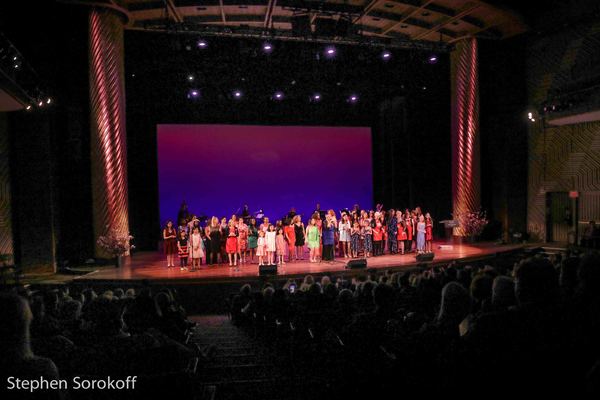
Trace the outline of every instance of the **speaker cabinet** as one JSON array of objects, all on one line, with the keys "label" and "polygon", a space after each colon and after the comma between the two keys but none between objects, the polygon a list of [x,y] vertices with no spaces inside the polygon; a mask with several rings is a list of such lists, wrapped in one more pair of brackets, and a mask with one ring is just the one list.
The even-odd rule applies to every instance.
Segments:
[{"label": "speaker cabinet", "polygon": [[260,265],[259,268],[259,276],[277,275],[277,265],[275,264],[266,264],[264,265]]},{"label": "speaker cabinet", "polygon": [[361,258],[363,259],[350,260],[347,264],[346,268],[351,269],[365,269],[367,266],[367,261],[365,258]]},{"label": "speaker cabinet", "polygon": [[429,262],[433,261],[434,257],[434,253],[424,253],[422,254],[417,254],[416,257],[416,261],[419,262]]}]

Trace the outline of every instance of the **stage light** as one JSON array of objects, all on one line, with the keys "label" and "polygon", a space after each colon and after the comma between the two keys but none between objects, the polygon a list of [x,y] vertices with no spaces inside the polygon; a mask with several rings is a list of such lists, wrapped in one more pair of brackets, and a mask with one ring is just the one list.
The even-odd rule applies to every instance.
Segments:
[{"label": "stage light", "polygon": [[531,119],[533,118],[533,114],[534,113],[530,112],[528,114],[528,119],[532,120]]},{"label": "stage light", "polygon": [[271,53],[273,49],[273,47],[271,43],[265,42],[262,48],[265,53]]},{"label": "stage light", "polygon": [[275,100],[283,100],[284,96],[284,94],[280,91],[278,91],[274,93],[273,98]]},{"label": "stage light", "polygon": [[43,107],[44,103],[43,101],[39,101],[38,104],[39,107]]},{"label": "stage light", "polygon": [[205,39],[200,39],[199,41],[198,39],[197,46],[198,48],[203,49],[207,47],[208,45],[207,41],[203,40]]},{"label": "stage light", "polygon": [[188,75],[187,80],[191,82],[194,81],[194,76],[192,75]]},{"label": "stage light", "polygon": [[438,56],[435,54],[431,54],[428,58],[427,60],[429,64],[436,64],[438,60]]},{"label": "stage light", "polygon": [[200,93],[198,89],[190,89],[188,92],[188,96],[187,94],[188,99],[197,99],[200,95]]},{"label": "stage light", "polygon": [[391,58],[391,54],[392,55],[390,51],[384,50],[381,55],[381,56],[383,60],[387,60]]},{"label": "stage light", "polygon": [[51,98],[47,98],[46,102],[47,104],[51,104],[52,100]]},{"label": "stage light", "polygon": [[31,105],[27,105],[26,108],[26,110],[31,110],[32,106]]},{"label": "stage light", "polygon": [[325,56],[328,58],[334,58],[336,54],[336,48],[333,46],[327,46],[325,49]]},{"label": "stage light", "polygon": [[243,94],[240,90],[235,90],[233,93],[233,97],[236,99],[240,99],[242,98]]},{"label": "stage light", "polygon": [[321,98],[321,94],[319,93],[314,93],[311,97],[311,101],[316,102],[320,102]]},{"label": "stage light", "polygon": [[354,94],[353,94],[349,96],[348,100],[349,101],[347,102],[354,103],[358,102],[358,95]]}]

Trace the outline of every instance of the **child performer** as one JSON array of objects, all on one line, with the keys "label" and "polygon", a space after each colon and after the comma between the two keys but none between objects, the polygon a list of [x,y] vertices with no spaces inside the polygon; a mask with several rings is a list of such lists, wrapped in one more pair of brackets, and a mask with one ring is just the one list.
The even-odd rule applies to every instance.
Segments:
[{"label": "child performer", "polygon": [[176,231],[173,226],[173,222],[168,220],[166,226],[163,231],[164,249],[167,259],[167,268],[175,267],[174,262],[175,255],[177,252],[177,235]]},{"label": "child performer", "polygon": [[267,256],[268,260],[267,261],[270,265],[274,264],[274,257],[276,249],[276,234],[277,234],[273,225],[269,224],[267,232],[265,233],[266,247]]},{"label": "child performer", "polygon": [[350,234],[351,240],[351,254],[352,258],[357,258],[360,244],[361,235],[361,231],[360,226],[358,222],[354,222],[354,224]]},{"label": "child performer", "polygon": [[246,261],[246,257],[248,250],[248,232],[249,234],[248,226],[244,222],[243,218],[239,218],[237,226],[238,232],[238,242],[239,260],[240,264],[245,263]]},{"label": "child performer", "polygon": [[419,221],[417,225],[417,253],[420,254],[424,253],[425,249],[425,240],[426,226],[423,214],[419,217]]},{"label": "child performer", "polygon": [[202,236],[199,227],[195,226],[192,230],[192,233],[190,237],[190,250],[192,261],[191,271],[195,271],[196,267],[200,268],[200,265],[202,265],[202,259],[205,255],[204,248],[204,244]]},{"label": "child performer", "polygon": [[388,247],[388,251],[392,254],[397,254],[397,227],[398,221],[396,217],[397,213],[394,209],[389,209],[389,218],[387,222],[386,233],[388,234],[387,241]]},{"label": "child performer", "polygon": [[248,247],[250,254],[252,264],[253,264],[255,252],[256,254],[258,243],[257,245],[258,239],[258,229],[256,225],[256,221],[253,217],[250,221],[250,225],[248,227]]},{"label": "child performer", "polygon": [[317,226],[317,221],[314,217],[310,221],[310,225],[306,229],[306,236],[309,250],[310,254],[310,262],[314,263],[317,262],[317,258],[319,253],[320,241],[320,234],[319,230]]},{"label": "child performer", "polygon": [[285,237],[284,231],[284,227],[282,226],[277,228],[276,233],[276,247],[278,263],[276,264],[281,265],[285,264],[284,258],[286,249],[288,247],[287,244]]},{"label": "child performer", "polygon": [[414,229],[412,218],[409,212],[406,215],[405,226],[407,234],[406,244],[405,249],[405,251],[409,253],[412,252],[413,233]]},{"label": "child performer", "polygon": [[425,235],[426,247],[425,251],[428,252],[433,252],[432,248],[433,232],[433,221],[429,213],[425,213]]},{"label": "child performer", "polygon": [[266,244],[265,233],[263,230],[259,230],[258,233],[257,245],[256,250],[256,254],[258,257],[259,266],[264,265],[264,260]]},{"label": "child performer", "polygon": [[188,259],[189,255],[188,251],[188,239],[184,230],[182,230],[178,239],[177,244],[178,252],[180,263],[180,270],[182,271],[187,270]]},{"label": "child performer", "polygon": [[377,220],[376,225],[375,223],[375,228],[373,228],[373,232],[372,237],[373,235],[374,252],[374,256],[378,256],[382,254],[383,234],[383,228],[382,224],[380,220]]},{"label": "child performer", "polygon": [[370,219],[363,220],[363,226],[362,231],[364,238],[364,247],[365,257],[367,258],[371,256],[373,252],[373,232]]},{"label": "child performer", "polygon": [[349,258],[351,239],[351,224],[347,214],[343,212],[341,221],[338,226],[339,232],[339,240],[341,244],[342,249],[344,258]]},{"label": "child performer", "polygon": [[293,219],[289,219],[287,224],[285,224],[284,229],[284,234],[286,242],[288,249],[288,261],[291,263],[292,259],[297,259],[295,242],[296,242],[294,223],[293,225]]},{"label": "child performer", "polygon": [[405,224],[402,217],[401,216],[397,218],[398,222],[397,243],[398,241],[399,248],[402,255],[405,254],[405,243],[407,239],[407,234]]},{"label": "child performer", "polygon": [[229,266],[237,266],[238,238],[238,232],[235,221],[232,218],[229,222],[227,230],[226,248],[226,252],[228,256]]},{"label": "child performer", "polygon": [[305,239],[306,234],[304,225],[299,215],[296,215],[293,219],[294,232],[295,238],[295,247],[296,249],[295,253],[296,259],[303,260],[304,251]]}]

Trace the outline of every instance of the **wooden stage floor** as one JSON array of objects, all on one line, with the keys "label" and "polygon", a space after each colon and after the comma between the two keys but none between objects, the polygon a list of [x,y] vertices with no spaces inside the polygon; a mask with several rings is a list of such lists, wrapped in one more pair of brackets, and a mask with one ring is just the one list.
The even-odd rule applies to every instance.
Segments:
[{"label": "wooden stage floor", "polygon": [[[258,266],[255,257],[255,263],[242,265],[237,271],[225,264],[210,266],[203,265],[199,271],[182,271],[178,268],[167,269],[164,255],[158,252],[140,252],[131,257],[127,257],[120,269],[104,268],[76,278],[75,282],[91,284],[126,281],[139,282],[147,280],[153,283],[188,284],[204,284],[220,282],[238,282],[258,277]],[[524,245],[499,245],[490,243],[472,244],[455,244],[452,250],[439,250],[439,245],[444,243],[434,243],[435,257],[433,264],[443,264],[455,260],[466,262],[493,257],[498,254],[521,250]],[[333,262],[310,263],[306,261],[309,255],[305,253],[305,260],[292,262],[279,267],[276,279],[295,278],[302,277],[308,274],[320,275],[327,274],[354,274],[356,270],[346,270],[346,264],[350,259],[338,258]],[[387,255],[367,258],[367,269],[386,269],[399,270],[416,267],[419,263],[415,260],[415,254],[400,255]]]}]

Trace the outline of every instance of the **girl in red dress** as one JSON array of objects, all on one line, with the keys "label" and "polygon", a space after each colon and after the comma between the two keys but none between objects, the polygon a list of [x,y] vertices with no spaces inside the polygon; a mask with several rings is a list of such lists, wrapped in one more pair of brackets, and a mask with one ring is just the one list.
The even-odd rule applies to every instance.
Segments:
[{"label": "girl in red dress", "polygon": [[241,217],[238,221],[237,230],[238,228],[238,242],[239,260],[241,264],[246,262],[246,257],[248,250],[248,237],[249,231],[248,227],[244,222],[244,221]]},{"label": "girl in red dress", "polygon": [[426,213],[425,218],[425,222],[426,226],[425,227],[426,231],[425,235],[426,245],[425,251],[428,252],[433,252],[432,248],[433,232],[432,234],[433,226],[433,221],[429,213]]},{"label": "girl in red dress", "polygon": [[284,234],[288,249],[288,262],[292,262],[292,256],[294,260],[297,258],[296,253],[296,238],[295,233],[294,220],[290,219],[288,224],[284,225]]},{"label": "girl in red dress", "polygon": [[397,211],[397,241],[399,249],[399,250],[402,255],[405,254],[405,242],[407,239],[407,235],[404,221],[403,220],[401,211]]},{"label": "girl in red dress", "polygon": [[175,266],[174,264],[175,254],[177,254],[177,235],[176,231],[173,226],[173,222],[168,220],[166,226],[163,231],[164,249],[167,259],[167,267],[170,268]]},{"label": "girl in red dress", "polygon": [[373,241],[374,249],[373,254],[374,256],[378,256],[382,254],[383,248],[382,250],[383,238],[383,227],[382,222],[378,220],[375,225],[375,226],[372,231],[373,233]]},{"label": "girl in red dress", "polygon": [[407,234],[405,250],[407,252],[411,252],[412,250],[413,234],[413,221],[411,216],[410,213],[407,213],[405,222],[406,234]]},{"label": "girl in red dress", "polygon": [[234,220],[230,220],[228,225],[227,232],[227,237],[225,247],[226,252],[228,256],[229,266],[237,266],[238,239],[238,230]]}]

